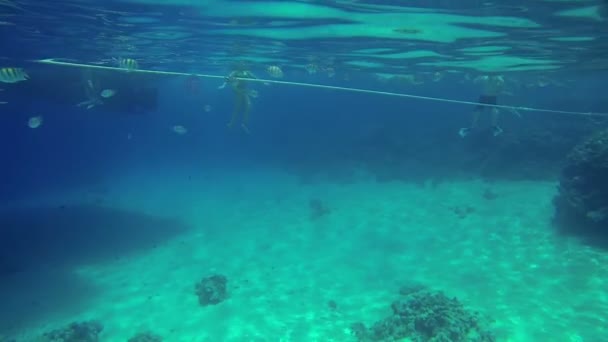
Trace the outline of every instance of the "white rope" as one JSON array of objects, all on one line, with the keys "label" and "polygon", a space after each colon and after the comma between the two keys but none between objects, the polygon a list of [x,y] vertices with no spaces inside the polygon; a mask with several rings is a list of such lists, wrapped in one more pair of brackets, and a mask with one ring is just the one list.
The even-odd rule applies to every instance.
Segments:
[{"label": "white rope", "polygon": [[[389,92],[357,88],[324,85],[318,84],[275,80],[246,78],[237,78],[248,81],[295,86],[342,91],[362,93],[387,96],[400,97],[421,100],[474,106],[481,105],[477,102],[415,95],[411,94]],[[42,60],[36,60],[37,63],[83,68],[107,70],[124,72],[162,75],[187,76],[204,78],[225,79],[225,76],[194,73],[188,73],[168,71],[162,71],[139,69],[127,69],[115,67],[57,61],[53,59],[44,59]],[[591,112],[569,111],[518,106],[482,104],[484,106],[517,111],[528,111],[570,115],[589,116],[599,116],[608,117],[608,113],[598,112]]]}]

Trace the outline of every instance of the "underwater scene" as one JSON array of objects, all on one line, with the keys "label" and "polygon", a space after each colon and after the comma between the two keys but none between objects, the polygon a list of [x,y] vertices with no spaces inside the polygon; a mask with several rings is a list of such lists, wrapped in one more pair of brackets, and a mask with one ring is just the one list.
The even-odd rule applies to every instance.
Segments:
[{"label": "underwater scene", "polygon": [[307,0],[291,1],[275,0],[0,0],[0,342],[373,342],[377,341],[424,342],[608,342],[608,0]]}]

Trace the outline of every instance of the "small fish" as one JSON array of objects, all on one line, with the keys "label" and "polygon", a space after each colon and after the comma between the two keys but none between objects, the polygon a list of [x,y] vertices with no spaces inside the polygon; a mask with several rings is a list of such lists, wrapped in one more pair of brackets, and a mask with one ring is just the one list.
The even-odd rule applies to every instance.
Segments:
[{"label": "small fish", "polygon": [[318,72],[319,68],[316,64],[311,63],[309,64],[308,64],[304,67],[308,74],[316,74]]},{"label": "small fish", "polygon": [[184,126],[180,125],[176,125],[172,127],[172,129],[175,133],[179,135],[183,135],[187,133],[187,129]]},{"label": "small fish", "polygon": [[546,87],[550,85],[550,82],[546,80],[538,80],[537,85],[542,88]]},{"label": "small fish", "polygon": [[275,65],[271,66],[269,66],[266,71],[271,77],[276,78],[281,78],[285,75],[284,74],[281,68]]},{"label": "small fish", "polygon": [[439,81],[443,78],[443,74],[440,72],[435,72],[432,74],[432,78],[433,82],[437,82]]},{"label": "small fish", "polygon": [[250,91],[249,89],[248,95],[252,98],[258,98],[259,94],[257,90],[251,89]]},{"label": "small fish", "polygon": [[116,93],[117,92],[113,89],[105,89],[100,93],[101,97],[105,98],[109,98],[115,95]]},{"label": "small fish", "polygon": [[28,123],[27,122],[29,128],[35,129],[39,127],[43,124],[43,120],[42,116],[37,116],[29,118]]},{"label": "small fish", "polygon": [[9,102],[1,101],[0,100],[0,105],[5,104],[7,104]]},{"label": "small fish", "polygon": [[124,69],[131,70],[135,70],[139,68],[138,62],[134,59],[130,58],[121,58],[117,60],[118,62],[119,67]]},{"label": "small fish", "polygon": [[204,111],[208,113],[209,112],[212,110],[212,107],[208,104],[204,106]]},{"label": "small fish", "polygon": [[7,83],[16,83],[22,81],[30,79],[28,75],[23,69],[19,68],[5,67],[0,69],[0,82]]},{"label": "small fish", "polygon": [[92,99],[81,102],[77,104],[78,107],[82,107],[86,106],[86,108],[87,110],[92,108],[98,105],[102,105],[103,103],[100,99],[94,98],[96,99]]}]

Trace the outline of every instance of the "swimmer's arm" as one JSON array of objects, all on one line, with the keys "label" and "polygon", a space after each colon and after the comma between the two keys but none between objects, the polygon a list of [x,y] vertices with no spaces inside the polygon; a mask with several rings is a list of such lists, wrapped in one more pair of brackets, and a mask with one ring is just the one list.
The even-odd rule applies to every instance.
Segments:
[{"label": "swimmer's arm", "polygon": [[230,80],[234,78],[234,76],[236,73],[236,71],[232,71],[228,76],[224,77],[224,81],[219,87],[218,85],[218,89],[224,89]]},{"label": "swimmer's arm", "polygon": [[474,79],[473,78],[473,82],[476,84],[480,84],[479,83],[487,81],[488,77],[486,76],[479,76]]},{"label": "swimmer's arm", "polygon": [[498,78],[496,85],[496,87],[499,93],[503,93],[506,92],[506,84],[504,78],[503,79],[502,76]]}]

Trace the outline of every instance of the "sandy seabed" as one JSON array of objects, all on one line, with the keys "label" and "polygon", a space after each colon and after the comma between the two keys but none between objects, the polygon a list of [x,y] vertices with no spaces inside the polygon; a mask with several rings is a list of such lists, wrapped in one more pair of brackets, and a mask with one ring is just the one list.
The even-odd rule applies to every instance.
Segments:
[{"label": "sandy seabed", "polygon": [[[457,298],[467,307],[484,315],[499,341],[604,341],[608,333],[608,252],[558,234],[551,225],[556,184],[551,182],[485,182],[481,180],[420,184],[398,182],[380,183],[368,180],[342,184],[317,182],[305,184],[274,169],[241,175],[229,174],[188,179],[184,177],[127,177],[112,185],[104,196],[106,205],[163,216],[177,217],[193,228],[155,247],[134,254],[76,268],[73,273],[96,288],[84,310],[57,313],[20,333],[26,342],[41,333],[73,322],[93,319],[104,323],[101,341],[126,341],[138,332],[151,331],[170,342],[235,341],[356,341],[349,327],[357,321],[370,325],[390,314],[390,306],[402,285],[421,284]],[[229,298],[216,306],[200,307],[193,286],[203,277],[221,273],[228,278]],[[317,200],[330,210],[320,217],[311,216],[310,200]],[[67,194],[74,200],[79,194]]]}]

